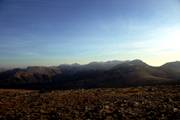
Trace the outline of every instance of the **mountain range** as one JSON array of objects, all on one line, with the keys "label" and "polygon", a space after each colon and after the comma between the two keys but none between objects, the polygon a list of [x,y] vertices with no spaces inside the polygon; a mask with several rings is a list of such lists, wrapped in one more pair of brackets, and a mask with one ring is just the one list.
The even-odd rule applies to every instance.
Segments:
[{"label": "mountain range", "polygon": [[96,62],[92,62],[88,64],[82,65],[76,63],[71,65],[67,64],[63,64],[55,67],[37,67],[39,66],[32,67],[28,67],[24,69],[19,68],[0,72],[0,87],[9,88],[17,88],[40,89],[66,89],[89,88],[112,88],[128,86],[152,85],[167,84],[180,84],[180,61],[174,62],[170,62],[163,65],[159,67],[154,67],[147,64],[140,60],[136,59],[131,61],[118,61]]}]

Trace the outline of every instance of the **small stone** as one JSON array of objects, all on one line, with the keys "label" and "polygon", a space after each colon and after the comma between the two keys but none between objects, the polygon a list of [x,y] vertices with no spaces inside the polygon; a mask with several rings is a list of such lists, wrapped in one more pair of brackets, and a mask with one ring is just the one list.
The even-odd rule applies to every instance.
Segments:
[{"label": "small stone", "polygon": [[126,105],[122,104],[121,103],[121,107],[124,107]]},{"label": "small stone", "polygon": [[125,103],[128,101],[124,100],[122,101]]},{"label": "small stone", "polygon": [[168,98],[164,100],[166,101],[164,102],[170,102],[174,101],[170,98]]},{"label": "small stone", "polygon": [[109,106],[107,105],[106,104],[104,108],[106,109],[109,109]]},{"label": "small stone", "polygon": [[175,112],[178,112],[178,108],[173,108],[174,113]]},{"label": "small stone", "polygon": [[134,106],[136,107],[139,106],[139,102],[134,102]]}]

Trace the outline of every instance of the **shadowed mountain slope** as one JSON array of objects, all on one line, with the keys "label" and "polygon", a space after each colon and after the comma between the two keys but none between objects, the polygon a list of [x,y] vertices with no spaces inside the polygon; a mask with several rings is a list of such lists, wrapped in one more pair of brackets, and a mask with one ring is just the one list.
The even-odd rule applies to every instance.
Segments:
[{"label": "shadowed mountain slope", "polygon": [[170,62],[165,64],[161,66],[161,68],[169,71],[179,72],[180,74],[180,61],[175,61],[177,62]]},{"label": "shadowed mountain slope", "polygon": [[158,67],[153,67],[148,65],[140,60],[135,60],[131,61],[118,61],[98,62],[94,62],[84,65],[77,64],[67,65],[61,65],[57,67],[29,67],[25,69],[16,69],[10,70],[0,73],[0,85],[5,87],[9,86],[14,87],[22,87],[26,88],[28,85],[28,88],[46,88],[65,89],[82,88],[113,87],[118,87],[140,85],[146,85],[169,84],[178,84],[180,80],[180,62],[176,62],[168,63],[162,66]]}]

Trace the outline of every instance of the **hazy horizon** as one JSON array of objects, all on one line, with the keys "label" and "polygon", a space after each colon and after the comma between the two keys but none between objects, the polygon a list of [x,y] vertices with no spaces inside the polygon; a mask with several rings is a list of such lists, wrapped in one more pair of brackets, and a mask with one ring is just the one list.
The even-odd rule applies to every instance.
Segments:
[{"label": "hazy horizon", "polygon": [[54,0],[53,2],[48,0],[0,0],[0,67],[10,67],[43,66],[56,66],[60,64],[68,64],[77,63],[84,64],[95,61],[126,60],[140,59],[150,65],[159,66],[165,63],[180,60],[180,11],[180,0],[110,0],[90,0],[92,1],[84,0]]},{"label": "hazy horizon", "polygon": [[[37,64],[32,65],[34,64],[30,65],[22,65],[8,66],[0,66],[0,69],[8,70],[9,69],[23,68],[32,67],[56,67],[62,65],[73,65],[74,64],[85,65],[95,62],[99,63],[103,62],[101,63],[106,62],[111,62],[115,61],[124,62],[137,60],[141,60],[139,59],[133,59],[129,60],[109,60],[103,61],[101,60],[97,61],[99,60],[95,61],[89,61],[85,63],[74,62],[70,63],[60,63],[56,65],[50,65],[52,64],[41,65],[39,64],[35,65]],[[153,65],[146,62],[142,60],[141,61],[151,66],[155,67],[159,67],[165,64],[173,62],[180,62],[180,61],[169,61],[164,63],[160,65]]]}]

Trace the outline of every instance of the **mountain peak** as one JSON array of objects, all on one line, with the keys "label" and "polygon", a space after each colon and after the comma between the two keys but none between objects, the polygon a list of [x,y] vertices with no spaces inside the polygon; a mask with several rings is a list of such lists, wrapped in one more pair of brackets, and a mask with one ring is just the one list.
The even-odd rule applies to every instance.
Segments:
[{"label": "mountain peak", "polygon": [[173,71],[180,72],[180,61],[176,61],[174,62],[170,62],[165,64],[160,67],[169,71]]},{"label": "mountain peak", "polygon": [[141,60],[139,59],[135,59],[130,62],[139,63],[145,63]]},{"label": "mountain peak", "polygon": [[148,65],[146,63],[139,59],[134,59],[136,60],[128,61],[127,64],[132,65],[144,66]]},{"label": "mountain peak", "polygon": [[176,61],[174,62],[169,62],[161,66],[173,65],[180,65],[180,61]]}]

